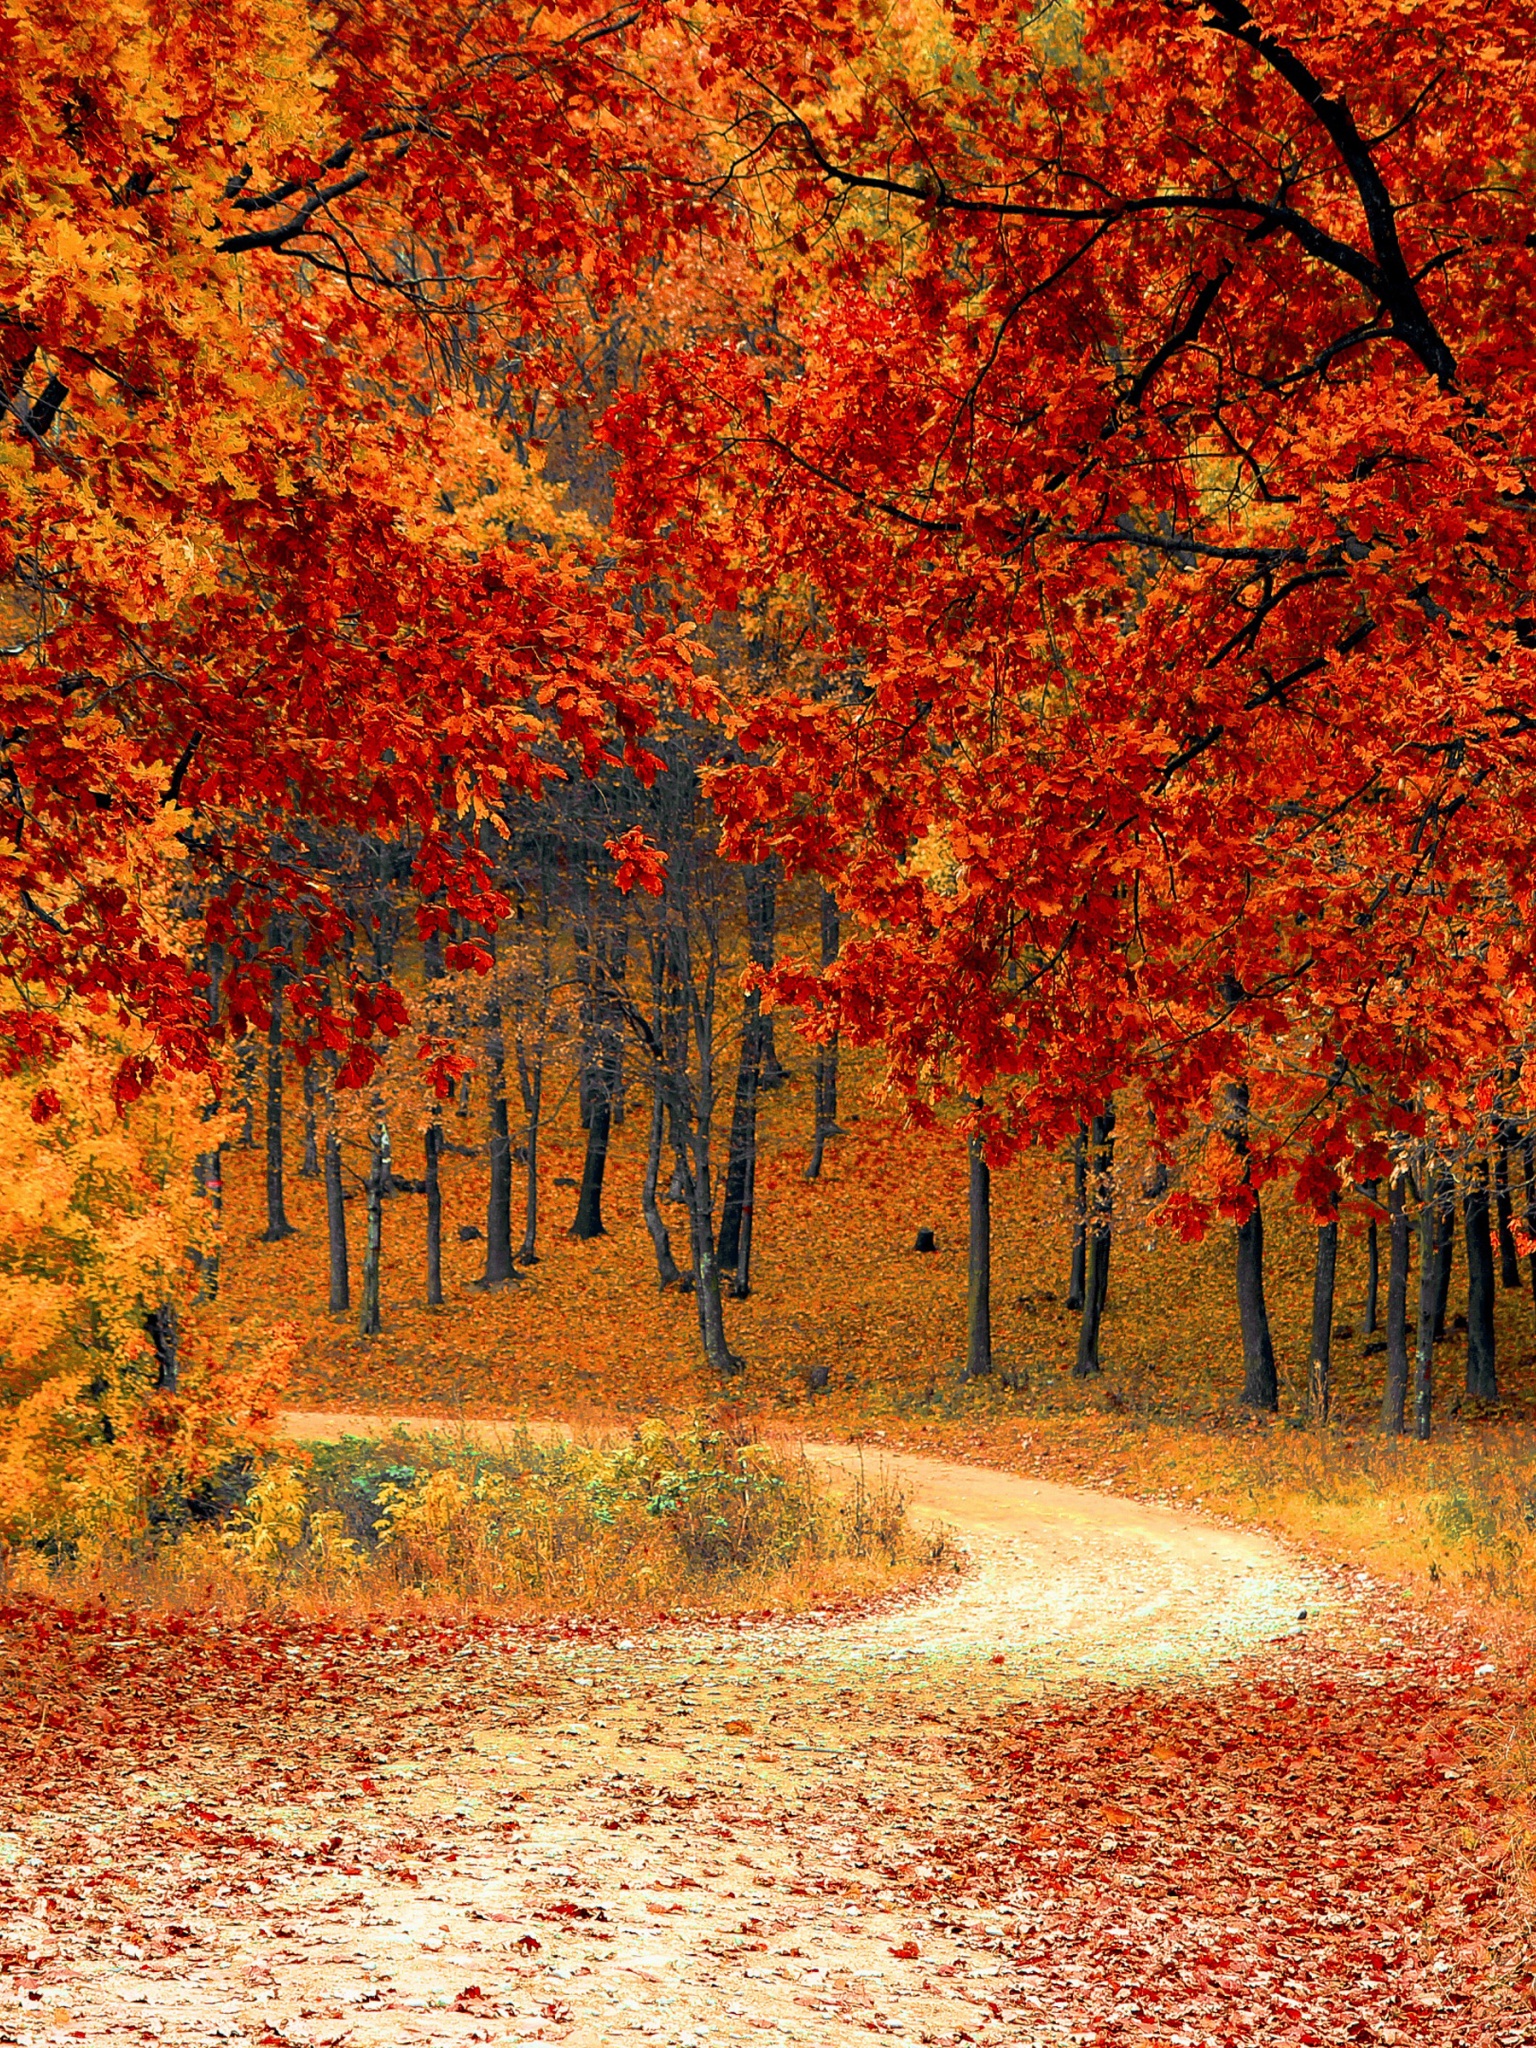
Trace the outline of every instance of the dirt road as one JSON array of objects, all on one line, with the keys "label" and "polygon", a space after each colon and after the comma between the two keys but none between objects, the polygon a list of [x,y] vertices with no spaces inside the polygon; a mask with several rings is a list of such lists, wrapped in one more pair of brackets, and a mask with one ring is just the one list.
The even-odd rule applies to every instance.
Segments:
[{"label": "dirt road", "polygon": [[[384,2044],[553,2040],[584,2048],[630,2039],[687,2048],[745,2040],[1051,2043],[1074,2038],[1071,1979],[1011,1965],[1002,1903],[980,1907],[945,1877],[943,1842],[989,1823],[959,1749],[965,1733],[1020,1698],[1150,1676],[1199,1673],[1288,1630],[1318,1592],[1266,1539],[1090,1493],[913,1457],[887,1459],[921,1516],[941,1517],[973,1562],[950,1588],[869,1617],[538,1638],[489,1628],[435,1658],[382,1641],[370,1666],[327,1664],[324,1645],[270,1651],[301,1699],[266,1719],[258,1689],[201,1723],[200,1678],[164,1707],[180,1739],[150,1751],[127,1785],[60,1783],[45,1809],[16,1814],[0,1843],[16,1895],[52,1891],[15,2007],[0,2007],[0,2040]],[[293,1417],[291,1435],[337,1434],[347,1418]],[[856,1454],[823,1448],[815,1456],[834,1471]]]}]

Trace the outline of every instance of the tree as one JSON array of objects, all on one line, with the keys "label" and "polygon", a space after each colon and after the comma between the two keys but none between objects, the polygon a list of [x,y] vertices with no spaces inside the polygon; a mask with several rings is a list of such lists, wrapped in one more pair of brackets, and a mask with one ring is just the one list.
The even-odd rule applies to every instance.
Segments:
[{"label": "tree", "polygon": [[1103,1314],[1107,1299],[1112,1236],[1115,1111],[1111,1103],[1092,1119],[1091,1189],[1086,1229],[1086,1260],[1082,1292],[1078,1351],[1073,1370],[1076,1377],[1092,1377],[1102,1370],[1100,1347]]},{"label": "tree", "polygon": [[1387,1364],[1382,1416],[1383,1430],[1390,1435],[1400,1435],[1404,1432],[1409,1370],[1406,1331],[1408,1285],[1412,1236],[1406,1196],[1406,1164],[1393,1168],[1388,1185],[1389,1243],[1388,1291],[1386,1328]]},{"label": "tree", "polygon": [[[1474,49],[1428,0],[1360,17],[1342,7],[1104,4],[1059,28],[982,0],[953,0],[913,35],[843,8],[717,8],[700,31],[720,78],[739,206],[757,222],[770,323],[746,345],[708,337],[654,360],[647,388],[615,410],[618,521],[657,561],[684,567],[702,607],[731,611],[767,585],[814,593],[816,673],[740,707],[715,792],[730,848],[831,885],[852,926],[834,971],[781,973],[784,997],[827,1006],[845,1040],[880,1044],[914,1106],[986,1092],[1006,1132],[1055,1145],[1123,1085],[1140,1087],[1165,1138],[1224,1125],[1228,1088],[1262,1084],[1285,1100],[1246,1167],[1239,1225],[1251,1400],[1273,1403],[1259,1259],[1261,1182],[1294,1175],[1307,1204],[1382,1170],[1394,1103],[1464,1122],[1474,1092],[1504,1073],[1532,988],[1527,851],[1536,808],[1529,338],[1531,168],[1504,148],[1536,93],[1524,25],[1505,16]],[[1218,1213],[1216,1190],[1170,1203],[1193,1229]]]},{"label": "tree", "polygon": [[1494,1268],[1491,1227],[1488,1160],[1480,1159],[1468,1164],[1463,1195],[1463,1214],[1468,1274],[1466,1372],[1466,1392],[1475,1399],[1496,1400],[1498,1389],[1495,1350],[1494,1307]]},{"label": "tree", "polygon": [[[576,375],[587,308],[620,297],[710,207],[688,177],[697,162],[647,75],[658,10],[409,9],[392,1],[339,16],[294,4],[143,12],[110,3],[102,10],[28,9],[11,24],[0,125],[12,196],[0,224],[0,388],[9,453],[0,468],[0,578],[7,771],[0,800],[8,857],[0,914],[7,965],[45,1001],[70,988],[105,996],[149,1025],[153,1059],[207,1059],[202,975],[174,931],[155,936],[134,854],[136,827],[172,805],[186,858],[207,887],[207,936],[230,949],[226,1008],[233,1027],[265,1006],[266,967],[234,950],[275,916],[303,914],[307,960],[289,995],[299,1033],[339,1051],[342,1086],[367,1081],[375,1029],[398,1023],[398,1003],[382,974],[334,987],[313,970],[341,944],[345,907],[305,873],[290,831],[297,817],[393,839],[413,828],[423,930],[440,933],[454,910],[493,924],[503,912],[479,848],[455,821],[564,772],[541,748],[550,732],[587,769],[612,752],[642,761],[655,677],[687,668],[675,639],[590,551],[554,558],[519,537],[538,478],[539,413]],[[20,1044],[24,1022],[8,1012],[0,1034]]]},{"label": "tree", "polygon": [[967,1290],[967,1349],[962,1378],[969,1381],[991,1375],[994,1365],[992,1339],[992,1274],[991,1171],[986,1157],[984,1132],[974,1128],[967,1136],[968,1185]]}]

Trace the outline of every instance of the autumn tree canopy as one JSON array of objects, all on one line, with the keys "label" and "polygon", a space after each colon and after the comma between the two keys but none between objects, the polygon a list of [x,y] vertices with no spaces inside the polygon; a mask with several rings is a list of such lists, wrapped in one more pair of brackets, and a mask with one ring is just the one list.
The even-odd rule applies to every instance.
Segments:
[{"label": "autumn tree canopy", "polygon": [[1307,1165],[1319,1201],[1380,1164],[1382,1126],[1430,1089],[1450,1115],[1493,1087],[1528,1028],[1533,696],[1531,409],[1531,18],[1526,8],[1185,5],[1153,0],[1028,11],[962,0],[866,30],[856,10],[715,9],[701,32],[721,110],[715,147],[756,227],[774,318],[748,347],[724,337],[672,355],[614,421],[624,523],[719,609],[786,583],[814,594],[820,663],[813,681],[754,701],[736,729],[749,758],[716,787],[736,847],[820,872],[862,919],[831,984],[843,1030],[883,1040],[914,1099],[941,1085],[987,1097],[1001,1129],[1058,1138],[1134,1079],[1168,1135],[1220,1111],[1220,1087],[1258,1065],[1288,1100],[1260,1169]]},{"label": "autumn tree canopy", "polygon": [[[474,967],[505,912],[487,839],[560,774],[655,775],[657,715],[716,717],[721,741],[703,767],[732,852],[819,877],[849,920],[846,943],[776,986],[849,1037],[880,1040],[917,1109],[957,1094],[994,1148],[1071,1133],[1135,1083],[1169,1145],[1190,1127],[1229,1132],[1233,1086],[1259,1091],[1213,1195],[1240,1217],[1267,1175],[1290,1170],[1319,1209],[1384,1165],[1387,1134],[1465,1119],[1509,1096],[1529,1027],[1532,700],[1530,11],[1155,0],[1017,10],[981,0],[759,5],[408,9],[371,3],[337,10],[26,10],[7,25],[0,264],[7,771],[2,788],[8,1041],[20,1058],[58,1038],[64,991],[144,1019],[154,1045],[118,1077],[126,1100],[157,1058],[203,1058],[213,977],[227,1023],[265,1022],[280,968],[289,1034],[357,1084],[405,1013],[383,973],[351,959],[346,910],[304,837],[346,831],[406,847],[419,935]],[[594,391],[609,408],[588,473],[598,517],[561,523],[549,435]],[[184,865],[185,945],[144,914],[171,845]],[[619,882],[662,880],[638,825],[615,846]]]},{"label": "autumn tree canopy", "polygon": [[[538,442],[570,374],[578,316],[622,293],[705,213],[682,137],[634,60],[662,8],[307,6],[272,9],[38,5],[7,18],[0,123],[7,169],[0,203],[1,579],[6,607],[3,950],[17,996],[3,1025],[20,1054],[59,1036],[48,1006],[66,988],[123,1007],[148,1021],[161,1056],[198,1060],[208,1015],[203,976],[183,949],[157,943],[134,878],[147,821],[174,805],[194,899],[207,902],[207,938],[226,948],[223,1006],[233,1020],[265,1010],[262,953],[274,914],[292,913],[311,964],[338,946],[340,908],[294,858],[293,820],[411,838],[426,925],[461,909],[494,923],[474,822],[499,800],[614,753],[645,771],[654,676],[690,673],[642,601],[621,608],[589,549],[535,544]],[[388,991],[354,977],[340,1016],[318,977],[291,992],[295,1016],[366,1075],[371,1032],[399,1021]]]}]

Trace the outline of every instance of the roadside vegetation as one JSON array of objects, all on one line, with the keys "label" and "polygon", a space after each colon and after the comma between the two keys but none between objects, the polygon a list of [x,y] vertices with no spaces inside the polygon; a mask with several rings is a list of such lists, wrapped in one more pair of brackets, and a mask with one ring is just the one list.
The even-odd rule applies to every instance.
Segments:
[{"label": "roadside vegetation", "polygon": [[737,1418],[696,1416],[585,1438],[514,1428],[488,1446],[463,1429],[288,1443],[227,1468],[176,1515],[123,1515],[115,1524],[37,1529],[9,1551],[11,1587],[65,1598],[102,1596],[122,1604],[349,1608],[364,1611],[653,1616],[678,1612],[834,1606],[891,1592],[950,1562],[943,1535],[912,1528],[901,1491],[882,1476],[830,1489],[800,1452],[758,1439]]}]

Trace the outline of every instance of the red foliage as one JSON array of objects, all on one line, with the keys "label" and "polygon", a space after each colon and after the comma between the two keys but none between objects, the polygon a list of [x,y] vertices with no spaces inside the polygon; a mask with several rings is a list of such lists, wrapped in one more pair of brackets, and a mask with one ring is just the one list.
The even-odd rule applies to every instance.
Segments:
[{"label": "red foliage", "polygon": [[935,1846],[960,1880],[997,1888],[1021,1926],[1007,1946],[1019,1966],[1055,1977],[1066,1954],[1074,1958],[1072,2016],[1088,2043],[1338,2043],[1465,2044],[1525,2040],[1536,1996],[1527,1958],[1488,1939],[1510,1926],[1511,1845],[1501,1796],[1487,1775],[1491,1738],[1499,1720],[1528,1690],[1457,1644],[1396,1614],[1379,1649],[1296,1637],[1200,1689],[1101,1690],[1010,1712],[1004,1733],[972,1753],[979,1784],[1013,1809],[1013,1839]]},{"label": "red foliage", "polygon": [[1130,1080],[1140,1082],[1166,1136],[1218,1113],[1224,1080],[1268,1066],[1284,1138],[1254,1134],[1253,1183],[1317,1155],[1328,1179],[1360,1176],[1390,1103],[1426,1089],[1453,1120],[1486,1099],[1536,996],[1529,922],[1536,837],[1536,538],[1528,301],[1536,281],[1530,178],[1505,168],[1505,137],[1536,119],[1531,11],[1277,0],[1257,20],[1240,1],[1117,0],[1052,27],[993,0],[949,0],[930,30],[956,61],[867,39],[856,68],[842,61],[863,19],[853,7],[715,10],[712,55],[786,267],[769,281],[775,321],[749,345],[711,339],[654,365],[650,386],[615,416],[622,520],[720,610],[788,586],[814,594],[815,674],[749,704],[735,734],[746,759],[716,780],[731,845],[817,872],[861,918],[825,983],[846,1037],[882,1040],[911,1095],[987,1093],[996,1145],[1020,1129],[1055,1142]]}]

